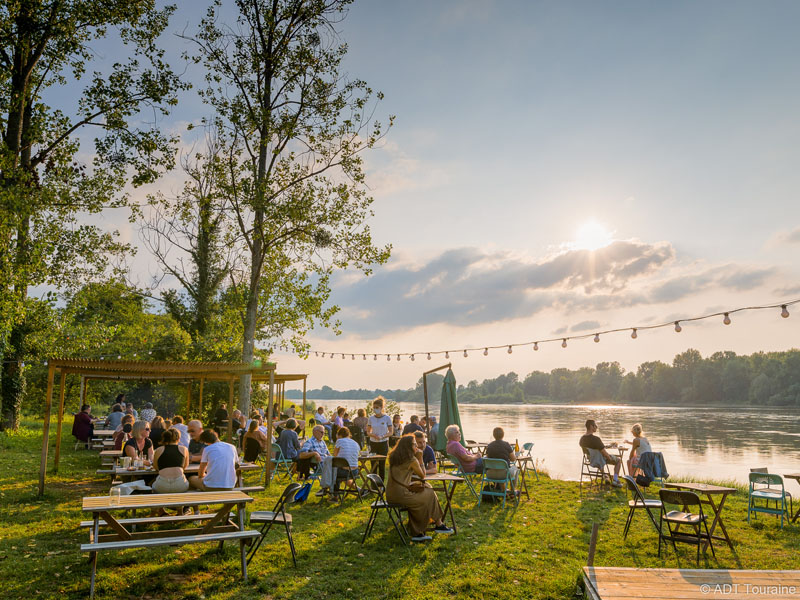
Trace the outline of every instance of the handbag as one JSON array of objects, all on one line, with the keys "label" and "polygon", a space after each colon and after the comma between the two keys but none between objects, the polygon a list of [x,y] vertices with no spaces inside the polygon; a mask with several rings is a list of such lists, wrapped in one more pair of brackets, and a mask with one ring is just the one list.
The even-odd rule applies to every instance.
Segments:
[{"label": "handbag", "polygon": [[652,482],[652,478],[644,474],[637,474],[636,477],[636,482],[639,486],[644,487],[648,487]]},{"label": "handbag", "polygon": [[303,502],[307,500],[309,496],[311,487],[312,487],[312,483],[308,482],[303,485],[298,491],[295,495],[293,502],[298,504]]}]

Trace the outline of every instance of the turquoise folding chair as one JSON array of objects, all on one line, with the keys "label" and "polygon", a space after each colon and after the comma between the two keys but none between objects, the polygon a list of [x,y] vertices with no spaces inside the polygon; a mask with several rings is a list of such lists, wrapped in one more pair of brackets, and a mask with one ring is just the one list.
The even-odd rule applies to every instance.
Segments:
[{"label": "turquoise folding chair", "polygon": [[537,472],[535,460],[533,458],[532,451],[534,444],[533,442],[528,442],[524,443],[522,447],[523,451],[521,454],[531,458],[529,470],[532,469],[536,477],[537,481],[539,481],[538,470]]},{"label": "turquoise folding chair", "polygon": [[[507,493],[511,491],[515,500],[516,507],[519,505],[519,497],[516,492],[516,477],[512,478],[508,462],[502,459],[497,459],[485,458],[483,462],[484,467],[480,489],[479,507],[484,496],[503,497],[503,507],[505,509]],[[486,486],[491,483],[491,487]]]},{"label": "turquoise folding chair", "polygon": [[[781,529],[783,526],[785,513],[788,521],[792,520],[786,500],[787,496],[782,476],[775,474],[750,472],[749,477],[748,514],[748,523],[750,523],[750,513],[766,513],[781,517]],[[776,508],[769,507],[770,501],[776,501]],[[765,505],[758,505],[757,500],[765,500]],[[755,487],[760,485],[765,485],[768,487]]]},{"label": "turquoise folding chair", "polygon": [[477,472],[468,472],[464,471],[462,464],[458,458],[451,454],[447,454],[448,458],[455,466],[451,474],[455,476],[462,477],[467,485],[467,486],[475,498],[480,500],[479,495],[474,486],[470,478],[473,477],[482,476],[482,474]]},{"label": "turquoise folding chair", "polygon": [[289,481],[291,481],[293,477],[293,461],[284,457],[282,450],[279,444],[275,443],[271,443],[271,450],[274,456],[271,460],[273,467],[270,479],[271,482],[279,470],[283,469],[288,477]]}]

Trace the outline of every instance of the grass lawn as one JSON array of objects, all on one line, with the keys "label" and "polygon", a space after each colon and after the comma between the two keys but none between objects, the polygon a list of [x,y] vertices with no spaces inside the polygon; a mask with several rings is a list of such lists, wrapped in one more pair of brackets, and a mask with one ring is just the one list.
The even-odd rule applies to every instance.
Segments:
[{"label": "grass lawn", "polygon": [[[240,583],[238,544],[228,544],[221,555],[212,544],[100,553],[96,598],[293,598],[306,600],[328,598],[501,598],[575,598],[593,521],[601,525],[595,562],[599,566],[694,568],[694,546],[678,545],[678,557],[671,548],[657,558],[657,537],[645,514],[639,510],[626,542],[621,537],[627,513],[626,494],[617,490],[580,497],[578,483],[542,478],[530,484],[531,498],[517,509],[478,504],[461,485],[454,498],[458,535],[434,537],[433,542],[404,549],[384,514],[379,520],[371,538],[362,546],[359,541],[369,513],[368,506],[350,498],[341,506],[312,496],[304,505],[292,508],[299,567],[293,568],[285,537],[274,528],[251,564],[248,584]],[[94,474],[101,461],[95,451],[74,451],[68,425],[64,428],[60,473],[48,475],[45,497],[36,498],[42,421],[25,421],[18,434],[0,434],[0,572],[3,583],[3,598],[82,598],[88,596],[90,567],[78,544],[88,542],[88,531],[79,529],[81,497],[108,493],[109,481]],[[729,497],[723,515],[737,552],[718,543],[716,560],[701,557],[700,568],[759,569],[797,569],[800,565],[800,527],[788,524],[781,530],[776,519],[762,514],[754,525],[746,524],[746,491]],[[270,510],[283,484],[276,484],[257,496],[250,509]]]}]

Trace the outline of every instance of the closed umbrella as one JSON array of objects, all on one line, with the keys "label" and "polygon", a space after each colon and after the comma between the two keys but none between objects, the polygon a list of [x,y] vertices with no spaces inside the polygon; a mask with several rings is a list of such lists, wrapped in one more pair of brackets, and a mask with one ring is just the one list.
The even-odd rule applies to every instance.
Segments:
[{"label": "closed umbrella", "polygon": [[458,426],[462,433],[462,439],[464,439],[464,434],[461,424],[457,401],[456,382],[452,369],[448,369],[446,376],[444,378],[441,399],[439,425],[439,432],[436,442],[436,451],[445,452],[447,443],[445,432],[447,427],[454,424]]}]

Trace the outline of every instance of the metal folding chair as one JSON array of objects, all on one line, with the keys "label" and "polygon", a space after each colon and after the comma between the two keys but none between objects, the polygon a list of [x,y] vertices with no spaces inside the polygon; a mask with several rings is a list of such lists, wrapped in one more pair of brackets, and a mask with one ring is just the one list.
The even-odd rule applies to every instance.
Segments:
[{"label": "metal folding chair", "polygon": [[622,477],[625,481],[628,489],[631,493],[633,499],[628,501],[629,511],[624,530],[623,539],[626,539],[628,533],[636,510],[641,509],[645,510],[658,535],[660,535],[660,527],[652,510],[657,509],[660,513],[662,506],[662,501],[655,499],[646,499],[643,495],[639,487],[632,476],[627,475]]},{"label": "metal folding chair", "polygon": [[408,510],[402,505],[388,502],[385,497],[385,487],[383,481],[379,475],[374,473],[369,473],[367,477],[371,483],[378,498],[371,503],[371,511],[366,528],[362,537],[361,544],[363,545],[366,539],[371,533],[374,527],[377,516],[380,511],[386,511],[397,533],[400,537],[404,545],[408,546],[409,542],[406,538],[411,538],[403,523],[401,512]]},{"label": "metal folding chair", "polygon": [[273,524],[278,523],[284,525],[292,555],[294,566],[297,567],[296,554],[291,531],[292,519],[291,514],[285,512],[285,504],[291,501],[302,486],[298,483],[290,483],[284,490],[275,505],[272,511],[257,511],[250,514],[250,524],[263,523],[261,530],[261,535],[250,550],[247,559],[247,564],[249,564]]},{"label": "metal folding chair", "polygon": [[[697,494],[693,492],[660,488],[659,494],[662,505],[660,514],[658,555],[660,556],[661,544],[662,540],[671,542],[677,555],[677,549],[675,542],[697,545],[697,562],[699,565],[700,546],[706,543],[710,546],[714,557],[715,553],[712,540],[708,529],[707,518],[703,511],[701,502]],[[666,511],[666,504],[681,506],[681,510]],[[680,526],[687,526],[692,528],[692,532],[681,531]],[[691,507],[697,507],[697,512],[688,512]],[[668,533],[664,534],[663,527],[666,522]],[[706,530],[702,531],[701,526]]]}]

